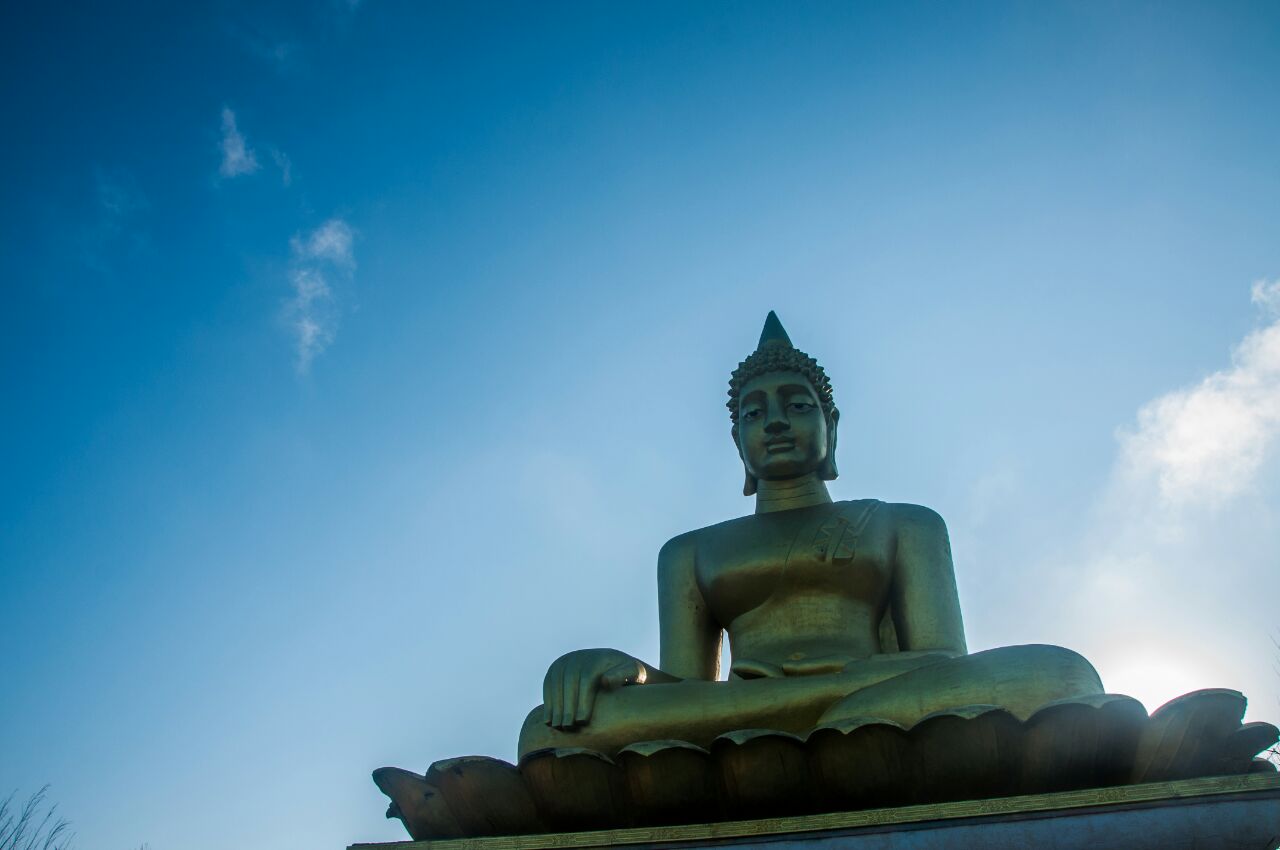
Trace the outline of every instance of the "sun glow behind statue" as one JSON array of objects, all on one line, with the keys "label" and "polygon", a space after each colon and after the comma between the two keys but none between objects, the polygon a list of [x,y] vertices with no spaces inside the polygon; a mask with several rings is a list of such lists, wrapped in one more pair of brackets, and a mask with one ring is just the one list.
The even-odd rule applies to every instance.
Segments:
[{"label": "sun glow behind statue", "polygon": [[[1101,657],[1097,664],[1107,689],[1111,692],[1129,695],[1140,701],[1152,713],[1171,699],[1221,679],[1221,671],[1211,663],[1177,654],[1167,647],[1136,647],[1119,651],[1112,657]],[[1271,716],[1270,712],[1263,711],[1263,716]]]}]

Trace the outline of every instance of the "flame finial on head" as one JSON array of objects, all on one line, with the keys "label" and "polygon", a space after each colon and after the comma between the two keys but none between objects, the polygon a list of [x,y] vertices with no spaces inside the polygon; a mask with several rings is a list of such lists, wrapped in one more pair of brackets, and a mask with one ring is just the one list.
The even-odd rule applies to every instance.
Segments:
[{"label": "flame finial on head", "polygon": [[758,342],[757,351],[769,344],[780,344],[790,349],[794,347],[787,333],[775,312],[771,310],[767,316]]},{"label": "flame finial on head", "polygon": [[831,383],[825,372],[815,359],[795,348],[781,322],[774,311],[770,311],[765,321],[756,350],[741,362],[730,378],[728,407],[734,424],[738,422],[738,401],[742,386],[753,378],[769,372],[794,371],[804,375],[813,386],[824,413],[830,415],[834,407]]}]

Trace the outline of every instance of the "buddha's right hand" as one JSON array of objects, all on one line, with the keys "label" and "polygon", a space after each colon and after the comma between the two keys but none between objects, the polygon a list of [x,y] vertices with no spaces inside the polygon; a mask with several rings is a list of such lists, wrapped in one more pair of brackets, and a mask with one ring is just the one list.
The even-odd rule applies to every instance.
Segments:
[{"label": "buddha's right hand", "polygon": [[611,649],[585,649],[571,652],[562,656],[551,665],[544,680],[544,706],[545,722],[554,728],[565,729],[587,724],[592,714],[596,697],[601,689],[612,689],[631,684],[643,684],[649,674],[645,663],[620,651]]}]

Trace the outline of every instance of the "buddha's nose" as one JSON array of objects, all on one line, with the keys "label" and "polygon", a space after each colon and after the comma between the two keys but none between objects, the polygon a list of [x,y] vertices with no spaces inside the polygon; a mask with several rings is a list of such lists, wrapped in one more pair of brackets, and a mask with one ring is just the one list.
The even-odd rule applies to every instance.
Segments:
[{"label": "buddha's nose", "polygon": [[790,429],[789,421],[784,417],[780,416],[771,417],[770,421],[766,423],[765,428],[766,433],[773,434],[778,434]]}]

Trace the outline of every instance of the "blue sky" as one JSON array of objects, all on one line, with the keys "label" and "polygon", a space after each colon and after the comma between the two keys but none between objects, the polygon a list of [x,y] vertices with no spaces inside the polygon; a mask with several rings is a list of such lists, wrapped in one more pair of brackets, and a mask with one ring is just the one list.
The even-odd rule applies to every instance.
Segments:
[{"label": "blue sky", "polygon": [[0,789],[50,789],[87,848],[329,847],[402,837],[367,772],[475,752],[509,757],[548,663],[567,649],[609,645],[652,659],[657,653],[653,558],[668,536],[749,511],[723,405],[728,372],[751,348],[769,308],[831,373],[842,412],[837,497],[923,502],[950,523],[971,648],[1053,641],[1088,654],[1109,688],[1157,704],[1196,686],[1243,689],[1258,720],[1280,716],[1275,638],[1280,630],[1280,463],[1280,11],[1272,4],[431,4],[319,1],[303,4],[152,4],[94,9],[8,4],[0,14],[6,184],[0,203]]}]

